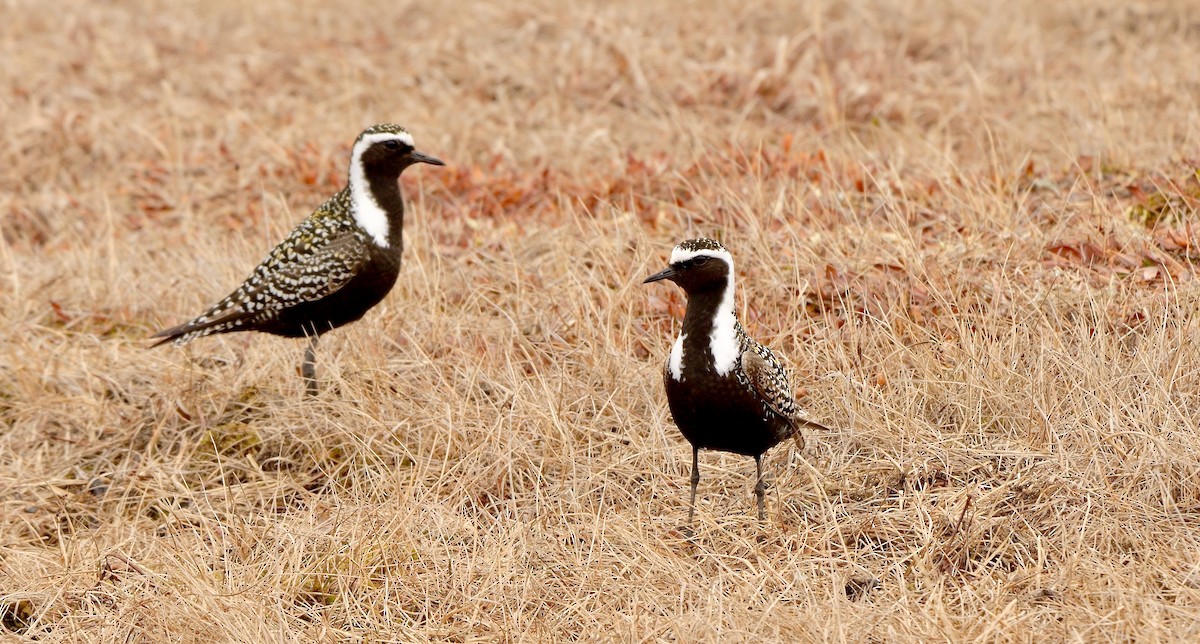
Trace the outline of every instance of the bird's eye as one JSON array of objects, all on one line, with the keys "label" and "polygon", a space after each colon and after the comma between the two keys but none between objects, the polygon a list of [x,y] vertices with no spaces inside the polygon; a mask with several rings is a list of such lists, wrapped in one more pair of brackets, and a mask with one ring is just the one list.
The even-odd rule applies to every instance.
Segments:
[{"label": "bird's eye", "polygon": [[400,145],[399,141],[392,139],[394,140],[388,140],[383,143],[385,147],[390,150],[395,150],[399,149]]},{"label": "bird's eye", "polygon": [[693,264],[698,267],[705,265],[709,261],[709,257],[705,256],[701,256],[694,259]]}]

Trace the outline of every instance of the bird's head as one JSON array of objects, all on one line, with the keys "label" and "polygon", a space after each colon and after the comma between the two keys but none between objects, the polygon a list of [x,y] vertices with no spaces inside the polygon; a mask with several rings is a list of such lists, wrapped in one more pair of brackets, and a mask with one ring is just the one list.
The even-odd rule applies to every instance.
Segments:
[{"label": "bird's head", "polygon": [[673,249],[667,268],[645,279],[644,283],[668,280],[675,282],[689,294],[711,291],[724,291],[732,284],[733,262],[730,252],[719,242],[712,239],[700,238],[683,241]]},{"label": "bird's head", "polygon": [[417,163],[424,163],[440,166],[445,166],[443,161],[415,150],[412,135],[401,126],[392,124],[379,124],[364,130],[355,141],[352,153],[352,164],[360,168],[365,175],[386,174],[393,174],[397,176],[406,168]]}]

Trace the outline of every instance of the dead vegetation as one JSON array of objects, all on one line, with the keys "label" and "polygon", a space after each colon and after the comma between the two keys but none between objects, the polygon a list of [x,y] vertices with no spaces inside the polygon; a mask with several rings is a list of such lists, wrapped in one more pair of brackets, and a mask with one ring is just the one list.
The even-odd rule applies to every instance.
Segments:
[{"label": "dead vegetation", "polygon": [[[1200,485],[1197,328],[1199,29],[1195,15],[1173,2],[859,3],[414,3],[90,3],[47,11],[42,3],[12,0],[0,29],[0,445],[0,632],[40,641],[186,640],[619,641],[999,641],[1194,640],[1200,633]],[[302,400],[298,342],[250,335],[203,339],[183,349],[146,350],[146,337],[228,291],[297,220],[342,183],[350,139],[367,123],[402,121],[424,149],[451,164],[404,179],[411,206],[404,266],[395,292],[363,321],[326,338],[320,397]],[[738,257],[741,314],[750,332],[789,357],[805,407],[838,432],[810,438],[807,452],[772,451],[768,524],[752,519],[750,464],[738,457],[706,454],[697,538],[681,537],[690,453],[669,422],[658,378],[683,302],[676,292],[639,287],[679,239],[718,234]]]}]

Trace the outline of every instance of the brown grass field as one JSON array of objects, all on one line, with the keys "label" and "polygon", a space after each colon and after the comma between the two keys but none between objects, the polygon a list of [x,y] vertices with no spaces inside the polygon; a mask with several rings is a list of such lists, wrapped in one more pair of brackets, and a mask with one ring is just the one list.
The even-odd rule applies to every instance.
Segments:
[{"label": "brown grass field", "polygon": [[[1200,362],[1194,311],[1200,303],[1200,19],[1187,3],[1152,1],[582,2],[198,2],[1,0],[0,49],[0,637],[58,641],[801,641],[892,642],[1196,641],[1200,636]],[[350,142],[366,124],[399,121],[448,168],[420,166],[405,174],[407,247],[397,288],[362,321],[326,336],[318,356],[322,393],[305,400],[298,368],[304,343],[254,333],[204,338],[182,348],[147,349],[150,333],[188,318],[232,289],[290,228],[344,183]],[[640,285],[681,239],[703,235],[721,237],[738,260],[739,313],[749,332],[786,356],[803,407],[835,430],[769,452],[768,521],[754,520],[752,460],[706,452],[695,537],[684,537],[690,451],[668,417],[660,375],[685,302],[673,285]]]}]

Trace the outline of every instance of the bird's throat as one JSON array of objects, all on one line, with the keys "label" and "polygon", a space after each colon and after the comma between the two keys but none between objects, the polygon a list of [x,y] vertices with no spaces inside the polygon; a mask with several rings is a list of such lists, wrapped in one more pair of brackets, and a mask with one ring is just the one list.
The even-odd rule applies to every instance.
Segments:
[{"label": "bird's throat", "polygon": [[733,285],[730,281],[721,288],[690,295],[682,329],[684,340],[682,348],[688,368],[701,368],[712,371],[721,376],[727,375],[734,367],[740,354],[740,343],[736,332],[737,322],[734,312],[734,300]]},{"label": "bird's throat", "polygon": [[403,219],[403,203],[398,181],[398,175],[392,172],[373,172],[356,163],[351,168],[349,184],[354,218],[356,222],[370,237],[375,244],[383,248],[387,248],[398,244],[402,233]]}]

